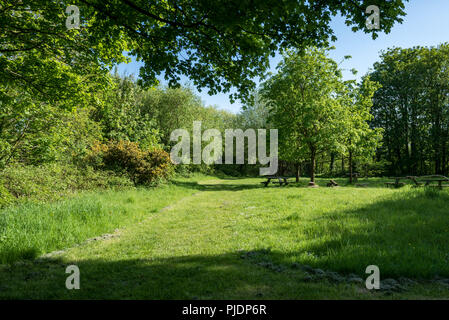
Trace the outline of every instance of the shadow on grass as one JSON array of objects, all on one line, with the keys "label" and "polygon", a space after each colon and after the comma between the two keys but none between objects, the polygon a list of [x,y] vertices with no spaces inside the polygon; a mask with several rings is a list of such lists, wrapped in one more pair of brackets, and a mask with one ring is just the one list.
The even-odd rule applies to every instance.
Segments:
[{"label": "shadow on grass", "polygon": [[[351,185],[347,178],[316,178],[315,183],[320,187],[328,188],[327,185],[331,180],[335,181],[340,187],[345,187],[361,189],[364,188],[386,188],[385,182],[390,181],[392,179],[382,178],[359,178],[358,181],[354,181]],[[287,187],[308,187],[309,180],[311,179],[302,177],[299,182],[291,181]],[[412,183],[408,183],[406,184],[412,186]]]},{"label": "shadow on grass", "polygon": [[[65,298],[154,299],[204,299],[319,298],[332,297],[334,286],[315,283],[304,283],[302,271],[291,268],[294,263],[308,264],[316,268],[336,271],[343,274],[356,273],[363,277],[366,266],[374,264],[380,267],[381,278],[394,277],[431,278],[437,275],[449,277],[449,195],[446,191],[438,192],[422,189],[392,195],[388,198],[355,209],[337,210],[325,214],[314,232],[306,234],[306,246],[301,250],[254,250],[252,255],[242,257],[242,252],[232,252],[219,255],[194,255],[179,257],[136,259],[109,261],[97,259],[75,261],[51,259],[4,267],[0,271],[0,298],[51,299]],[[65,267],[74,263],[81,269],[81,290],[66,290],[65,285]],[[286,218],[290,224],[273,224],[266,232],[274,234],[278,227],[294,230],[302,220],[298,214]],[[227,187],[222,184],[212,186]],[[197,185],[201,188],[209,188],[202,185]]]},{"label": "shadow on grass", "polygon": [[[273,259],[280,262],[293,260],[303,264],[309,264],[315,267],[327,269],[345,273],[352,272],[361,275],[368,265],[378,265],[384,277],[400,277],[423,278],[429,279],[438,276],[449,277],[449,193],[432,189],[417,189],[390,195],[387,199],[383,199],[367,205],[353,209],[331,211],[320,216],[312,232],[308,232],[304,234],[305,249],[301,252],[294,252],[288,256],[278,256]],[[284,219],[285,223],[275,226],[286,232],[292,232],[302,220],[301,215],[293,214]],[[312,228],[305,222],[306,228]]]},{"label": "shadow on grass", "polygon": [[[226,181],[225,183],[200,183],[192,181],[179,181],[175,180],[170,183],[175,185],[201,191],[238,191],[250,189],[265,189],[267,190],[273,188],[308,188],[309,178],[302,177],[298,183],[294,179],[290,179],[289,184],[280,186],[277,180],[272,180],[269,185],[266,187],[261,183],[266,181],[266,178],[262,177],[222,177],[217,177],[221,180]],[[362,179],[350,185],[348,179],[342,178],[335,178],[331,180],[337,181],[340,187],[359,188],[357,189],[368,188],[374,188],[385,187],[385,182],[390,181],[387,179]],[[332,179],[328,178],[317,178],[316,182],[319,187],[328,188],[327,183]],[[252,182],[240,182],[248,179],[252,179]],[[411,183],[406,185],[414,186]]]},{"label": "shadow on grass", "polygon": [[38,257],[39,255],[39,250],[36,248],[11,248],[7,247],[9,248],[1,248],[0,252],[0,256],[4,262],[12,262],[20,260],[32,260]]},{"label": "shadow on grass", "polygon": [[[197,299],[201,300],[214,299],[337,299],[373,298],[372,292],[363,290],[363,284],[349,286],[345,283],[341,283],[319,278],[313,281],[307,280],[307,275],[297,263],[291,262],[294,255],[268,249],[232,252],[219,255],[194,255],[164,258],[133,259],[109,261],[97,259],[74,261],[65,259],[49,258],[23,264],[10,266],[0,271],[0,299],[185,299]],[[68,276],[65,272],[68,265],[76,265],[80,271],[80,290],[67,290],[65,284]],[[449,297],[449,292],[440,292],[432,298]],[[381,267],[381,278],[386,279]],[[361,272],[362,278],[367,277]],[[348,274],[340,273],[343,277]]]},{"label": "shadow on grass", "polygon": [[[70,261],[58,259],[47,259],[23,265],[14,265],[0,272],[0,298],[37,299],[203,299],[217,299],[310,298],[324,297],[337,289],[329,284],[309,283],[304,282],[304,273],[298,269],[288,271],[282,270],[274,271],[257,265],[257,259],[247,259],[241,251],[217,255],[194,255],[178,257],[147,259],[137,259],[113,261],[95,260]],[[65,285],[66,279],[69,275],[65,273],[65,268],[72,264],[77,265],[80,271],[80,290],[66,290]],[[286,288],[285,282],[290,281],[293,285]],[[299,289],[305,285],[311,290]],[[262,255],[266,250],[260,250]]]},{"label": "shadow on grass", "polygon": [[[230,183],[216,183],[218,184],[210,183],[201,183],[185,181],[172,181],[171,183],[174,185],[186,188],[202,191],[238,191],[250,189],[254,189],[263,188],[262,184],[256,183],[234,183],[236,184]],[[239,178],[235,180],[240,180]]]}]

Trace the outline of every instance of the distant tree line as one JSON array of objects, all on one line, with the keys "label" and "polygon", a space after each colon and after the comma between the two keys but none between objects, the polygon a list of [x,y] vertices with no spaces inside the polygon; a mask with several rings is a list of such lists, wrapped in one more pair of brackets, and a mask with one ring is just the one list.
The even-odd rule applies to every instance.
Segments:
[{"label": "distant tree line", "polygon": [[[449,174],[449,44],[429,48],[419,47],[407,49],[393,48],[381,53],[381,59],[360,82],[344,81],[338,64],[327,56],[326,50],[311,48],[305,51],[287,51],[277,73],[268,79],[253,95],[253,103],[247,104],[237,115],[205,104],[188,87],[168,88],[158,86],[147,89],[140,86],[132,77],[113,74],[103,75],[101,83],[93,85],[94,91],[89,83],[82,84],[89,93],[79,100],[68,99],[48,102],[11,84],[0,89],[0,167],[4,168],[12,164],[35,165],[52,162],[85,164],[85,159],[96,142],[119,141],[136,142],[142,149],[159,148],[169,153],[174,143],[170,139],[170,133],[177,128],[192,130],[193,121],[202,121],[202,129],[216,128],[223,132],[228,128],[277,128],[279,132],[280,174],[309,175],[313,181],[316,174],[335,176],[358,172],[364,175],[400,175]],[[236,165],[202,165],[177,166],[176,171],[185,172],[198,170],[210,173],[220,171],[233,175],[257,175],[257,166],[244,164]]]},{"label": "distant tree line", "polygon": [[442,44],[436,47],[416,47],[407,49],[395,48],[382,52],[381,61],[374,63],[374,69],[370,75],[372,80],[378,82],[381,86],[374,95],[372,112],[374,117],[370,126],[383,128],[384,132],[383,144],[377,150],[377,161],[385,161],[385,173],[392,174],[413,174],[420,175],[433,173],[448,175],[449,171],[449,44]]},{"label": "distant tree line", "polygon": [[212,106],[207,106],[188,88],[174,88],[156,87],[143,90],[131,76],[107,75],[106,85],[96,90],[87,103],[82,102],[72,106],[52,105],[38,100],[12,87],[8,88],[0,106],[0,167],[5,167],[14,163],[20,163],[26,165],[35,165],[51,162],[71,162],[82,163],[89,149],[97,141],[128,141],[138,143],[141,148],[160,148],[170,152],[170,133],[177,128],[191,129],[194,120],[202,120],[204,128],[217,128],[224,131],[225,127],[234,127],[235,115]]},{"label": "distant tree line", "polygon": [[375,63],[372,70],[363,77],[360,82],[342,80],[341,71],[336,62],[327,57],[326,50],[312,49],[302,52],[287,52],[278,68],[278,72],[265,82],[255,96],[255,103],[246,106],[239,116],[244,119],[242,123],[250,123],[254,126],[276,127],[280,129],[280,174],[309,175],[313,182],[315,173],[330,176],[342,175],[352,177],[352,172],[370,176],[389,175],[402,175],[449,174],[449,44],[442,44],[436,47],[392,48],[381,53],[381,60]]}]

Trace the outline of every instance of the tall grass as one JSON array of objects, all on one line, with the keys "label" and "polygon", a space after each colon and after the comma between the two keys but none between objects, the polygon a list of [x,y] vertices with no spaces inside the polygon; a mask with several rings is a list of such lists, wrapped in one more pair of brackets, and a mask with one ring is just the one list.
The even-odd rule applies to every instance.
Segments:
[{"label": "tall grass", "polygon": [[32,200],[47,201],[61,199],[71,194],[81,191],[89,190],[127,188],[132,187],[133,183],[127,178],[122,176],[118,176],[110,172],[104,171],[96,171],[89,167],[81,168],[74,165],[58,163],[52,163],[36,166],[23,166],[19,165],[11,166],[0,171],[0,208],[13,204],[21,203]]},{"label": "tall grass", "polygon": [[32,259],[44,253],[69,247],[95,236],[115,231],[114,229],[143,219],[147,216],[182,197],[193,193],[195,191],[186,187],[174,185],[165,185],[157,188],[147,189],[143,188],[115,191],[111,190],[100,192],[83,193],[67,199],[51,203],[24,203],[14,207],[10,206],[0,211],[0,263],[10,263],[20,259]]}]

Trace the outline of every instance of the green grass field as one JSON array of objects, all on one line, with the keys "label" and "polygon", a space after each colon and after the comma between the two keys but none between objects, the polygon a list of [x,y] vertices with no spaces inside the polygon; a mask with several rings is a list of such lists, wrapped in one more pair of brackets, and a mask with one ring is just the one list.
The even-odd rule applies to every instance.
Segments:
[{"label": "green grass field", "polygon": [[[259,179],[225,179],[197,176],[192,178],[177,179],[170,185],[157,188],[80,195],[61,202],[43,205],[35,204],[5,209],[0,214],[0,260],[5,264],[0,267],[0,298],[151,299],[414,299],[449,298],[449,286],[431,280],[436,277],[449,278],[449,192],[413,188],[389,189],[384,187],[381,179],[366,179],[367,187],[344,186],[336,188],[323,187],[327,181],[318,179],[319,188],[306,188],[307,180],[285,187],[273,186],[262,188]],[[342,276],[355,275],[366,279],[365,268],[369,265],[380,266],[381,279],[405,277],[415,282],[398,292],[367,291],[363,283],[341,282],[309,277],[303,269],[304,265],[336,272]],[[81,273],[81,290],[65,289],[65,267],[72,264],[78,265]],[[63,252],[32,260],[38,255],[66,248]],[[106,233],[114,234],[96,241],[85,240]],[[344,185],[344,180],[336,180]]]}]

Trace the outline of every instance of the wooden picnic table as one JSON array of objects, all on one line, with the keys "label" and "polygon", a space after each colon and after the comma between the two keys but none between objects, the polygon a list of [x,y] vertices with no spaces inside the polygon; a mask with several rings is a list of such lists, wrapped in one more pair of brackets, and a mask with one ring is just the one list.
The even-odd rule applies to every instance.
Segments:
[{"label": "wooden picnic table", "polygon": [[[444,182],[448,182],[448,180],[444,179],[438,179],[436,180],[426,180],[426,182],[425,186],[433,186],[441,188],[444,187],[449,187],[449,185],[445,185],[441,184]],[[435,185],[431,185],[430,183],[432,182],[436,182],[439,184]]]},{"label": "wooden picnic table", "polygon": [[[441,189],[444,187],[449,187],[449,185],[443,185],[443,182],[448,182],[449,184],[449,178],[448,178],[444,176],[435,175],[435,176],[422,177],[419,179],[425,182],[425,186],[436,187],[437,187]],[[436,184],[431,184],[433,183],[438,183]]]},{"label": "wooden picnic table", "polygon": [[400,180],[405,179],[409,179],[409,177],[391,177],[388,179],[393,179],[396,181],[392,182],[387,182],[385,183],[387,187],[389,186],[393,186],[397,188],[398,188],[405,185],[405,183],[404,182],[400,182]]},{"label": "wooden picnic table", "polygon": [[266,176],[267,180],[260,183],[264,184],[264,185],[266,188],[271,181],[272,180],[278,180],[280,186],[284,185],[288,185],[288,179],[293,177],[274,176]]},{"label": "wooden picnic table", "polygon": [[415,183],[415,187],[418,187],[422,185],[423,183],[417,180],[420,178],[416,176],[407,176],[406,178],[411,180]]},{"label": "wooden picnic table", "polygon": [[[424,176],[420,177],[416,176],[398,177],[392,177],[389,179],[393,179],[396,181],[392,182],[386,182],[385,184],[388,186],[392,186],[399,187],[405,185],[405,183],[399,181],[404,179],[408,179],[413,181],[414,182],[416,187],[423,186],[436,187],[440,188],[445,187],[449,187],[449,184],[445,185],[443,185],[443,182],[447,182],[449,183],[449,178],[439,175],[433,175],[429,176]],[[432,183],[436,183],[437,184],[432,184]]]}]

